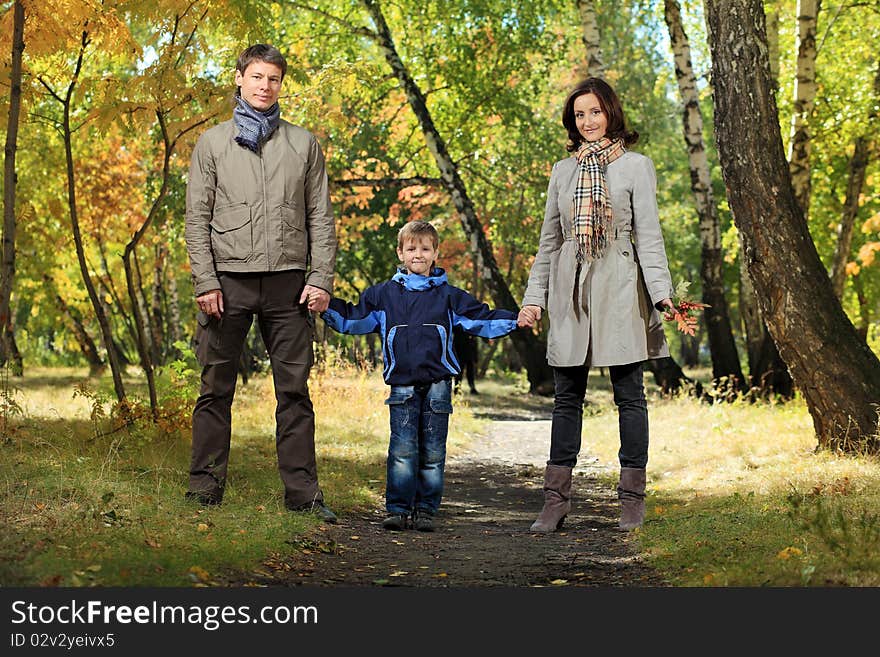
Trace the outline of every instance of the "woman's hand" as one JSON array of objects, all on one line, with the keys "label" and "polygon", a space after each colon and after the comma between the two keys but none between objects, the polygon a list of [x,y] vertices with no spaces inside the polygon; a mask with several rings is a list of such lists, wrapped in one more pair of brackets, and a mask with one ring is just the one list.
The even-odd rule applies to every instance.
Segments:
[{"label": "woman's hand", "polygon": [[520,328],[532,328],[541,320],[542,310],[539,306],[533,305],[525,305],[519,312],[517,320],[517,326]]}]

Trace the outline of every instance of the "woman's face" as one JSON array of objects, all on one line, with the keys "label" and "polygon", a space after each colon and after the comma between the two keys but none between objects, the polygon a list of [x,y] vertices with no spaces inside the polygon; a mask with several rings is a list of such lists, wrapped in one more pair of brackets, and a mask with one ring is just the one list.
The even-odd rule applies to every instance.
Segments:
[{"label": "woman's face", "polygon": [[577,129],[581,136],[588,142],[596,142],[606,135],[608,119],[601,107],[598,97],[592,92],[578,96],[573,103],[574,115]]}]

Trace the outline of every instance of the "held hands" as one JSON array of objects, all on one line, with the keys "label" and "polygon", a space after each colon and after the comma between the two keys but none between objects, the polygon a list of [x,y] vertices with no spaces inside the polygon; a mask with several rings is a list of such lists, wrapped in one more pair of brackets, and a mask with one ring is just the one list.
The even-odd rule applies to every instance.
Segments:
[{"label": "held hands", "polygon": [[330,294],[326,291],[320,288],[310,285],[306,285],[299,300],[299,304],[307,303],[309,312],[321,313],[329,308]]},{"label": "held hands", "polygon": [[196,299],[199,310],[208,315],[220,319],[224,309],[223,297],[221,289],[216,289],[199,296]]},{"label": "held hands", "polygon": [[520,328],[531,328],[535,326],[539,323],[542,315],[542,310],[539,306],[533,305],[525,305],[519,312],[517,320],[517,326]]}]

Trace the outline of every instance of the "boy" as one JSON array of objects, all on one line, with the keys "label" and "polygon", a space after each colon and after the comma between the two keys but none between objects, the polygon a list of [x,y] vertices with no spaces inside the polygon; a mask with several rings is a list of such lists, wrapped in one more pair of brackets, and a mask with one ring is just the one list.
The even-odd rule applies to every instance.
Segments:
[{"label": "boy", "polygon": [[402,265],[392,279],[369,288],[362,294],[356,306],[332,297],[328,309],[321,315],[328,326],[341,333],[354,334],[380,333],[383,340],[383,378],[392,387],[388,399],[391,431],[387,465],[386,506],[388,515],[382,523],[386,530],[406,530],[410,517],[414,528],[420,531],[434,531],[434,519],[442,497],[448,422],[451,406],[452,378],[462,371],[452,345],[453,328],[459,326],[468,333],[488,338],[497,338],[512,332],[517,326],[517,312],[491,309],[464,291],[448,284],[445,272],[434,265],[438,256],[439,236],[434,227],[425,221],[411,221],[399,231],[397,253]]}]

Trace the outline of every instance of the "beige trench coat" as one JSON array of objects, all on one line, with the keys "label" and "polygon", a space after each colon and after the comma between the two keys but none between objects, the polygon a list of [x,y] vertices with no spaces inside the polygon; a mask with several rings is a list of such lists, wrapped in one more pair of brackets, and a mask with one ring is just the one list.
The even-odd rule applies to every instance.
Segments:
[{"label": "beige trench coat", "polygon": [[656,199],[656,178],[652,160],[641,154],[629,151],[607,166],[606,176],[614,217],[614,235],[606,253],[600,260],[583,263],[575,301],[576,244],[572,224],[572,200],[577,178],[577,162],[573,156],[557,162],[552,169],[538,251],[532,267],[522,305],[537,305],[548,312],[550,326],[547,341],[547,360],[554,367],[623,365],[669,355],[660,314],[653,305],[666,298],[672,298],[673,290],[659,220]]}]

